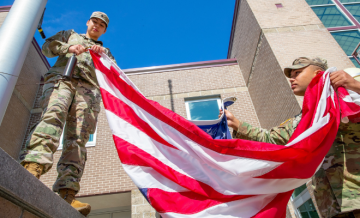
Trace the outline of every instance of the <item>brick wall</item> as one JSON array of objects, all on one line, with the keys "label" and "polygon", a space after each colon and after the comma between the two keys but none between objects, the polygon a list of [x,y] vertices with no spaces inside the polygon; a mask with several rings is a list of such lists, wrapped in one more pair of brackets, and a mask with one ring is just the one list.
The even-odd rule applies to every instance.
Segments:
[{"label": "brick wall", "polygon": [[248,85],[249,91],[257,114],[262,128],[270,128],[279,124],[299,113],[300,113],[301,109],[294,96],[283,73],[281,68],[277,61],[275,56],[266,38],[262,37],[261,44],[258,54],[254,62],[253,69],[251,73]]},{"label": "brick wall", "polygon": [[154,96],[169,95],[169,79],[172,83],[172,93],[175,94],[187,93],[191,92],[213,90],[246,86],[244,80],[239,71],[239,67],[235,64],[230,66],[208,67],[195,69],[177,70],[160,73],[148,73],[135,75],[129,74],[129,77],[141,91],[146,96]]},{"label": "brick wall", "polygon": [[247,1],[241,0],[237,14],[236,24],[233,37],[233,41],[230,47],[230,58],[235,58],[237,59],[244,78],[246,83],[249,77],[258,43],[261,31],[261,29]]}]

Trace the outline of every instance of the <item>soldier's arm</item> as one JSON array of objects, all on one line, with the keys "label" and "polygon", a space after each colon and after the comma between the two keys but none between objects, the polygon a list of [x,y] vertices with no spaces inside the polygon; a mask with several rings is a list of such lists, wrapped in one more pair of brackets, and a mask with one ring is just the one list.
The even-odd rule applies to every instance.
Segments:
[{"label": "soldier's arm", "polygon": [[47,57],[52,58],[50,57],[55,57],[61,55],[66,55],[64,54],[68,53],[69,47],[72,45],[67,44],[68,40],[70,36],[73,32],[72,30],[68,30],[66,31],[61,31],[54,35],[54,36],[47,38],[45,42],[42,47],[42,53]]},{"label": "soldier's arm", "polygon": [[271,143],[273,144],[284,145],[288,142],[291,136],[294,131],[293,126],[293,121],[294,117],[290,119],[284,123],[277,127],[272,128],[269,130],[261,128],[251,126],[251,125],[245,122],[240,122],[240,124],[237,131],[233,130],[233,138],[236,138],[249,140],[263,142]]}]

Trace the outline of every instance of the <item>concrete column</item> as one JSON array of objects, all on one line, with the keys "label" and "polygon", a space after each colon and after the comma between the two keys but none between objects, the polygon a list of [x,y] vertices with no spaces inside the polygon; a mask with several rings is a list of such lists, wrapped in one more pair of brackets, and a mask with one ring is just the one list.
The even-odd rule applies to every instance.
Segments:
[{"label": "concrete column", "polygon": [[147,201],[142,194],[138,189],[136,189],[131,191],[131,198],[132,210],[131,208],[132,213],[131,217],[134,218],[156,218],[156,212]]},{"label": "concrete column", "polygon": [[5,20],[0,29],[0,96],[0,126],[1,124],[15,86],[29,48],[31,42],[44,9],[47,2],[47,0],[16,0],[12,6]]}]

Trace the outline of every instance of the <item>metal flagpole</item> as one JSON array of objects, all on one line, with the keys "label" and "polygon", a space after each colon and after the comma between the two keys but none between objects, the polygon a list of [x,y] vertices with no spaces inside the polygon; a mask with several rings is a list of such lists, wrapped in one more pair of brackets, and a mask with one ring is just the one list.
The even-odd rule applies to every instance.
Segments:
[{"label": "metal flagpole", "polygon": [[0,29],[0,104],[0,126],[1,124],[15,86],[29,48],[31,42],[44,10],[47,0],[15,0]]}]

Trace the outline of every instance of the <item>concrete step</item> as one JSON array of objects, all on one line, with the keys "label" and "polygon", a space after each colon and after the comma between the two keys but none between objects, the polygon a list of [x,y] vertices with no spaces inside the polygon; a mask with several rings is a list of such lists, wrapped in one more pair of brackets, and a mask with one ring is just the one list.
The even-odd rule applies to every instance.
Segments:
[{"label": "concrete step", "polygon": [[0,217],[13,218],[38,218],[36,217],[45,218],[84,218],[84,216],[82,215],[61,198],[25,169],[15,160],[0,148]]}]

